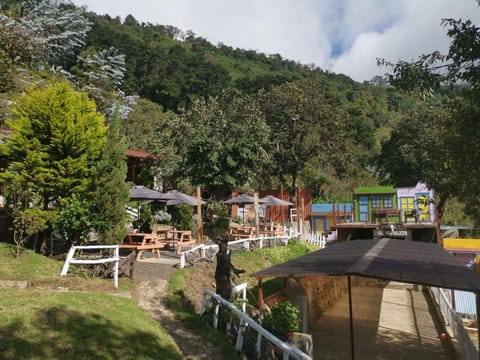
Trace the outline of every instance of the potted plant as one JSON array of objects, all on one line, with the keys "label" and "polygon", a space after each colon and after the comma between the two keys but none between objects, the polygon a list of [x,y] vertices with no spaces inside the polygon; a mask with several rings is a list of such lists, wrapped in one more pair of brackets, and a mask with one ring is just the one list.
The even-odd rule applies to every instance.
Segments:
[{"label": "potted plant", "polygon": [[262,322],[263,327],[274,335],[283,340],[287,340],[289,332],[294,332],[299,330],[299,309],[290,302],[291,301],[286,300],[285,301],[279,302],[274,303],[272,307],[270,312],[264,318]]}]

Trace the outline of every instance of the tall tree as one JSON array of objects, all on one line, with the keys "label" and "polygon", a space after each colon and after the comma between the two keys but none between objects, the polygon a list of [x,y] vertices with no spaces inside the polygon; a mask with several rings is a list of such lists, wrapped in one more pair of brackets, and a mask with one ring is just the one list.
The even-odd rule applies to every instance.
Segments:
[{"label": "tall tree", "polygon": [[258,180],[256,176],[264,166],[268,166],[269,156],[267,151],[269,135],[269,129],[265,122],[264,117],[255,98],[235,90],[225,90],[219,98],[211,98],[207,101],[196,99],[192,105],[192,109],[183,114],[183,120],[179,127],[176,139],[184,159],[184,167],[181,171],[186,171],[190,177],[193,185],[200,185],[212,193],[216,193],[242,187],[254,187]]},{"label": "tall tree", "polygon": [[1,147],[2,152],[9,158],[10,164],[1,174],[7,185],[18,185],[22,188],[31,189],[41,197],[43,206],[46,210],[51,202],[56,203],[59,198],[67,198],[73,193],[84,193],[91,190],[91,182],[92,170],[100,155],[105,139],[104,117],[96,111],[94,102],[84,93],[75,92],[67,82],[60,82],[46,88],[35,89],[15,100],[14,118],[6,123],[14,132]]},{"label": "tall tree", "polygon": [[138,103],[133,106],[133,111],[129,113],[127,118],[121,120],[121,129],[127,140],[129,149],[146,151],[156,155],[151,160],[151,169],[162,169],[156,175],[158,181],[162,183],[165,187],[175,184],[179,168],[181,164],[181,155],[178,146],[184,147],[187,143],[181,144],[176,144],[175,137],[175,130],[178,126],[181,117],[171,111],[163,111],[162,106],[145,99],[139,99]]},{"label": "tall tree", "polygon": [[22,24],[28,31],[37,45],[43,49],[36,61],[43,61],[51,65],[65,67],[74,57],[75,52],[85,45],[85,39],[87,34],[91,27],[90,21],[83,15],[85,9],[67,6],[70,3],[62,0],[41,0],[36,2],[34,6],[22,16],[21,20]]},{"label": "tall tree", "polygon": [[119,110],[117,108],[111,121],[108,128],[106,141],[103,150],[101,158],[95,168],[94,176],[95,194],[93,200],[96,212],[104,226],[100,229],[103,242],[110,244],[118,243],[124,238],[126,231],[126,213],[125,208],[128,203],[129,197],[129,186],[125,179],[127,171],[127,167],[125,155],[126,145],[126,141],[119,128]]},{"label": "tall tree", "polygon": [[12,90],[14,86],[15,71],[17,67],[24,66],[29,63],[35,52],[35,43],[26,29],[18,22],[6,16],[0,14],[0,92],[6,92]]},{"label": "tall tree", "polygon": [[[430,95],[443,84],[454,86],[462,85],[461,90],[461,95],[449,104],[450,115],[444,123],[444,130],[436,140],[442,149],[440,163],[447,164],[454,174],[452,186],[442,190],[447,192],[443,197],[456,197],[467,204],[467,208],[477,225],[480,224],[480,202],[478,182],[471,180],[478,178],[480,172],[475,164],[480,163],[480,150],[477,146],[480,142],[480,102],[479,98],[480,86],[480,54],[478,50],[480,46],[480,29],[469,20],[444,19],[441,23],[448,28],[447,34],[451,39],[449,50],[447,54],[442,54],[438,51],[422,56],[415,62],[401,61],[395,64],[380,59],[378,64],[390,66],[393,74],[388,75],[388,80],[397,87]],[[436,189],[441,188],[442,179],[439,177],[431,179],[426,179],[430,186]],[[445,173],[446,177],[452,173]]]},{"label": "tall tree", "polygon": [[126,96],[121,87],[125,72],[125,56],[119,53],[117,49],[111,48],[99,51],[88,49],[78,56],[76,65],[72,68],[72,72],[74,81],[81,90],[87,92],[91,98],[95,100],[98,110],[110,118],[117,107],[119,112],[120,117],[125,118],[132,109],[131,107],[136,101],[136,96]]},{"label": "tall tree", "polygon": [[446,106],[433,106],[425,104],[406,113],[393,129],[390,138],[382,144],[382,150],[377,159],[379,177],[389,184],[401,187],[413,186],[419,181],[426,182],[429,186],[434,187],[439,197],[437,207],[440,217],[443,213],[446,202],[456,186],[457,176],[454,164],[445,160],[449,158],[448,150],[440,139],[445,139],[448,135],[444,130],[450,128],[451,116]]},{"label": "tall tree", "polygon": [[273,87],[271,91],[265,94],[263,101],[263,110],[266,115],[267,123],[271,129],[270,137],[273,147],[274,170],[279,179],[293,191],[297,186],[299,176],[307,163],[314,161],[322,167],[330,165],[336,168],[339,172],[348,170],[349,147],[347,138],[345,137],[348,124],[348,118],[337,99],[325,92],[319,84],[312,81],[301,81],[288,83]]}]

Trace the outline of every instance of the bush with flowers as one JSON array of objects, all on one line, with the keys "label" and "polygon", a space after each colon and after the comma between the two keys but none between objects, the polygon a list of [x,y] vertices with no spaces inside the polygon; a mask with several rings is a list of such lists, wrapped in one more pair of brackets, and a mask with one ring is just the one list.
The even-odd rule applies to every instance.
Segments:
[{"label": "bush with flowers", "polygon": [[279,338],[285,340],[288,338],[288,333],[294,331],[299,331],[299,309],[290,302],[291,301],[286,300],[281,302],[275,302],[272,306],[271,310],[264,318],[262,322],[262,326],[267,330]]},{"label": "bush with flowers", "polygon": [[157,224],[169,224],[172,218],[171,214],[170,214],[166,211],[162,210],[158,210],[153,214],[152,219],[152,223]]}]

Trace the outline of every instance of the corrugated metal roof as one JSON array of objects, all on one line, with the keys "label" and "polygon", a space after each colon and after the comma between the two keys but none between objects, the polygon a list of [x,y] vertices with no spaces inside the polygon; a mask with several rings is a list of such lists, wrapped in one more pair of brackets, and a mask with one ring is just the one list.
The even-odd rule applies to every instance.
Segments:
[{"label": "corrugated metal roof", "polygon": [[463,314],[476,315],[476,299],[474,293],[460,290],[454,290],[455,304],[455,309],[458,314]]}]

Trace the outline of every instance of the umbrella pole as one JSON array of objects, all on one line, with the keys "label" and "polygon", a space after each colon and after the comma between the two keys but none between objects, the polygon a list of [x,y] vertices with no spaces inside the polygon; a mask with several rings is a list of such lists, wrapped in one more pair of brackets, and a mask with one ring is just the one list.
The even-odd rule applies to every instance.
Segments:
[{"label": "umbrella pole", "polygon": [[351,279],[350,275],[347,275],[347,280],[348,284],[347,285],[348,289],[349,311],[349,317],[350,337],[351,355],[351,359],[353,360],[355,359],[354,340],[353,316],[352,300],[351,283]]},{"label": "umbrella pole", "polygon": [[140,221],[140,212],[141,202],[139,201],[138,200],[137,216],[137,225],[139,225]]},{"label": "umbrella pole", "polygon": [[197,223],[198,239],[199,243],[203,243],[203,224],[202,220],[201,203],[201,191],[200,187],[197,187]]},{"label": "umbrella pole", "polygon": [[255,192],[254,195],[254,201],[255,219],[255,236],[258,237],[259,237],[259,201],[258,196],[259,198],[258,192]]}]

